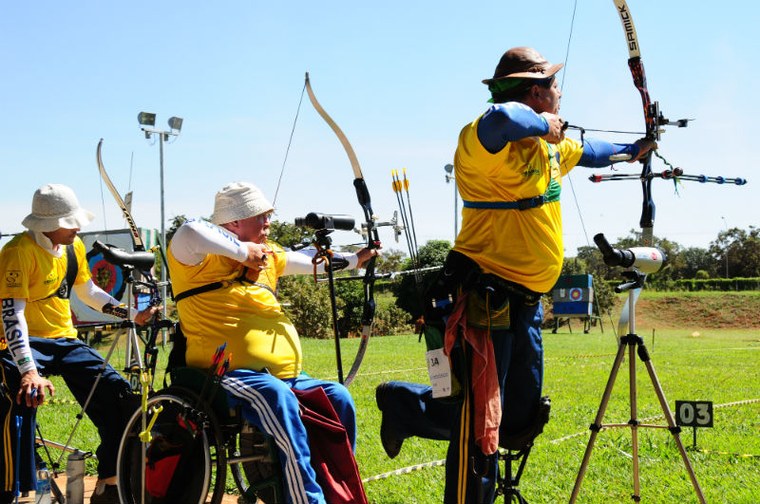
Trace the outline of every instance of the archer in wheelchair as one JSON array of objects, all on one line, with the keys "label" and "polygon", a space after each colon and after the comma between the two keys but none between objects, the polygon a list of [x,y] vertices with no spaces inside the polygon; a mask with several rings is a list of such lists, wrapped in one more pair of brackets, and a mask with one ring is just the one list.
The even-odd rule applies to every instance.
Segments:
[{"label": "archer in wheelchair", "polygon": [[[164,419],[169,423],[160,429],[161,438],[147,448],[146,487],[163,479],[149,471],[161,471],[160,464],[172,465],[164,455],[179,450],[178,460],[207,457],[206,441],[185,442],[204,432],[200,425],[214,425],[217,447],[211,450],[218,460],[210,464],[217,466],[224,453],[225,422],[240,422],[227,414],[231,410],[240,414],[242,420],[270,438],[282,476],[284,498],[276,502],[311,503],[338,502],[340,497],[327,482],[337,480],[350,495],[343,495],[343,502],[366,502],[353,455],[356,441],[356,416],[354,403],[347,389],[339,383],[314,379],[303,372],[303,357],[297,332],[283,311],[276,297],[277,280],[283,275],[312,273],[315,267],[307,251],[287,251],[268,239],[273,206],[255,185],[238,182],[226,185],[216,194],[212,223],[199,220],[188,221],[177,230],[169,244],[167,258],[182,332],[186,339],[185,364],[196,371],[171,371],[172,385],[170,392],[150,398],[156,406],[175,410],[172,414],[158,413],[156,423]],[[376,254],[375,250],[363,249],[333,262],[333,267],[359,267]],[[332,416],[331,435],[311,436],[311,413]],[[193,402],[222,404],[221,418],[208,420],[208,412],[192,406]],[[198,369],[205,370],[205,376],[219,376],[211,380],[198,378]],[[329,457],[340,450],[345,450],[347,457]],[[322,449],[314,450],[315,442],[322,442]],[[184,471],[185,467],[173,467],[170,471]],[[144,414],[146,424],[153,420]],[[251,443],[241,435],[240,442]]]},{"label": "archer in wheelchair", "polygon": [[[93,503],[119,502],[115,484],[117,455],[121,434],[130,414],[127,398],[132,395],[129,383],[93,349],[79,340],[71,318],[69,299],[72,288],[86,304],[97,310],[130,319],[130,311],[93,283],[86,258],[85,246],[77,234],[80,228],[93,220],[94,214],[80,207],[72,188],[58,184],[48,184],[39,188],[33,196],[31,213],[22,221],[27,231],[18,235],[5,245],[0,253],[0,289],[4,335],[0,342],[2,367],[0,418],[3,428],[3,453],[0,464],[4,476],[0,490],[0,502],[12,502],[15,496],[34,489],[36,482],[34,445],[37,408],[56,392],[47,375],[61,375],[74,396],[97,428],[101,442],[96,451],[98,462],[98,485],[91,499]],[[155,305],[133,315],[136,323],[145,325],[157,310]]]}]

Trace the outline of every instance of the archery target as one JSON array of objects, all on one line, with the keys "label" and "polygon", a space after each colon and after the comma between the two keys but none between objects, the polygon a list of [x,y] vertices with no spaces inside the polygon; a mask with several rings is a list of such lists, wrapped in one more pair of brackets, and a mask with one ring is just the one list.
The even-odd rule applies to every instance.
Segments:
[{"label": "archery target", "polygon": [[92,275],[93,282],[116,299],[121,299],[124,293],[126,287],[123,269],[119,266],[114,265],[105,260],[102,253],[91,250],[87,255],[88,262]]},{"label": "archery target", "polygon": [[569,297],[571,301],[582,301],[583,299],[583,289],[579,288],[571,288],[569,292]]}]

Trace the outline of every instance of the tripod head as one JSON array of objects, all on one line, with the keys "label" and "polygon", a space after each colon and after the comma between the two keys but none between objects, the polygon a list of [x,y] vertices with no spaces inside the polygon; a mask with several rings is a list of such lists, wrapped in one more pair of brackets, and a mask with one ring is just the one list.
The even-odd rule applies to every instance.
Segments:
[{"label": "tripod head", "polygon": [[647,274],[656,272],[660,270],[665,259],[664,253],[659,249],[652,247],[635,247],[623,250],[613,248],[602,233],[594,235],[594,241],[601,252],[606,266],[620,266],[630,268],[621,274],[630,280],[615,287],[615,292],[619,293],[638,288],[642,288]]}]

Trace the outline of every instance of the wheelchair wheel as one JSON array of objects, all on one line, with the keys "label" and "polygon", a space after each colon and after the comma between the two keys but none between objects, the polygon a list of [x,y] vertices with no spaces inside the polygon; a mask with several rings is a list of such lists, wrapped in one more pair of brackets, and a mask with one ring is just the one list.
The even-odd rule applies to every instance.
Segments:
[{"label": "wheelchair wheel", "polygon": [[[118,486],[121,502],[128,504],[212,503],[219,504],[225,492],[227,459],[218,424],[212,411],[205,405],[199,405],[198,395],[189,390],[178,387],[170,387],[147,400],[147,413],[144,420],[140,410],[133,414],[121,439],[117,463]],[[148,437],[145,426],[154,420]]]},{"label": "wheelchair wheel", "polygon": [[281,470],[275,449],[270,438],[248,424],[244,423],[235,443],[238,446],[231,446],[228,455],[228,459],[233,477],[238,489],[248,502],[258,502],[258,498],[265,503],[275,503],[284,501],[281,482]]}]

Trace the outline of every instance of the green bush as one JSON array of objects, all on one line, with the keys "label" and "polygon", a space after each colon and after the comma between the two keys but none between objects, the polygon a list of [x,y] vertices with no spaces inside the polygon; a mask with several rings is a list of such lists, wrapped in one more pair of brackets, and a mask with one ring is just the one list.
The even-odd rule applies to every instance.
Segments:
[{"label": "green bush", "polygon": [[375,316],[373,330],[373,335],[383,336],[388,335],[392,335],[407,334],[413,330],[413,326],[408,323],[409,315],[405,310],[393,304],[388,304],[384,306],[378,306]]},{"label": "green bush", "polygon": [[760,278],[708,278],[706,279],[696,278],[694,279],[684,279],[671,281],[670,289],[664,290],[695,291],[741,291],[760,290]]},{"label": "green bush", "polygon": [[322,289],[308,276],[290,276],[281,279],[278,291],[280,295],[280,300],[287,315],[293,323],[301,337],[307,337],[325,339],[333,337],[331,307],[327,288]]}]

